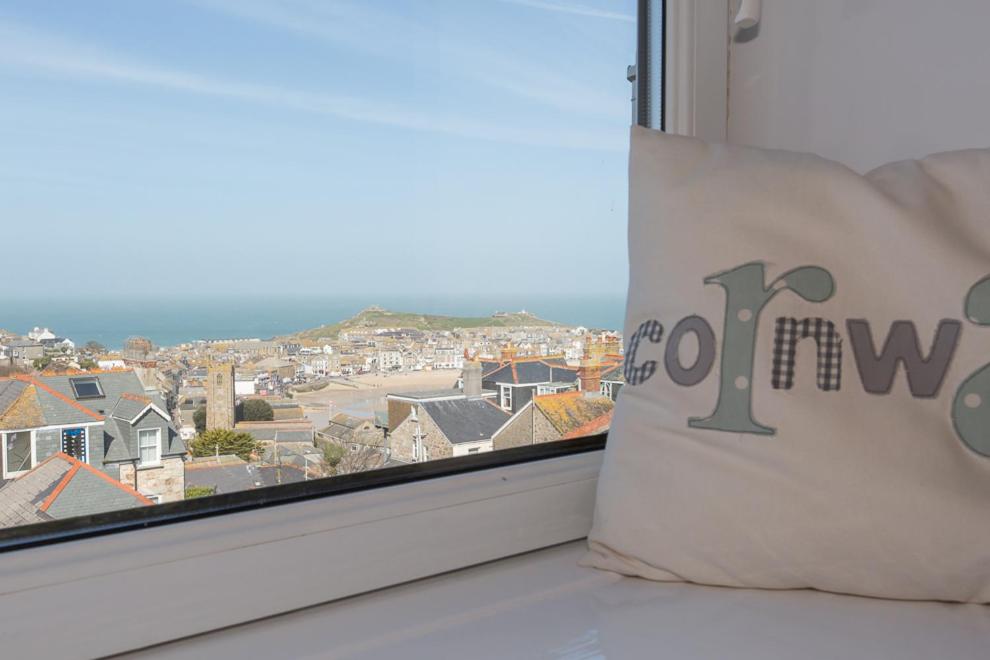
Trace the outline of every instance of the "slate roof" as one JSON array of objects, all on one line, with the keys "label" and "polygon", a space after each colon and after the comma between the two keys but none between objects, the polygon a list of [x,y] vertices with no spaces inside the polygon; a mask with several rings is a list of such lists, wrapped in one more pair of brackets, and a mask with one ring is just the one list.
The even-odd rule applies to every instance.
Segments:
[{"label": "slate roof", "polygon": [[577,380],[577,369],[564,367],[539,360],[522,360],[507,363],[498,369],[484,376],[483,381],[492,382],[499,384],[540,384],[552,382],[573,382]]},{"label": "slate roof", "polygon": [[10,379],[0,379],[0,418],[4,415],[10,407],[17,399],[28,385],[22,381]]},{"label": "slate roof", "polygon": [[610,398],[596,394],[589,396],[585,393],[575,391],[556,394],[538,396],[533,399],[533,403],[561,435],[565,435],[584,425],[605,415],[609,415],[614,407],[614,403]]},{"label": "slate roof", "polygon": [[426,390],[420,391],[388,393],[387,398],[404,398],[418,400],[436,399],[438,398],[463,396],[462,390],[455,388],[447,388],[449,389]]},{"label": "slate roof", "polygon": [[241,422],[235,425],[234,432],[250,433],[257,441],[272,442],[304,442],[312,444],[314,437],[314,428],[312,423],[307,420],[294,420],[290,422]]},{"label": "slate roof", "polygon": [[92,514],[151,505],[152,501],[125,485],[94,468],[60,452],[52,456],[20,478],[6,483],[0,490],[0,526],[6,527]]},{"label": "slate roof", "polygon": [[511,415],[484,399],[454,399],[456,400],[424,402],[420,407],[429,415],[452,444],[490,439]]},{"label": "slate roof", "polygon": [[0,429],[9,430],[34,428],[45,425],[44,415],[39,402],[36,389],[34,385],[22,381],[11,380],[7,381],[0,381],[0,396]]},{"label": "slate roof", "polygon": [[343,442],[349,442],[360,427],[365,424],[372,421],[342,413],[338,413],[331,418],[329,424],[319,432]]},{"label": "slate roof", "polygon": [[271,466],[261,466],[243,462],[239,464],[185,464],[185,487],[200,486],[214,488],[216,494],[228,493],[288,483],[292,483],[305,480],[305,476],[301,470],[293,466],[284,465],[278,468]]}]

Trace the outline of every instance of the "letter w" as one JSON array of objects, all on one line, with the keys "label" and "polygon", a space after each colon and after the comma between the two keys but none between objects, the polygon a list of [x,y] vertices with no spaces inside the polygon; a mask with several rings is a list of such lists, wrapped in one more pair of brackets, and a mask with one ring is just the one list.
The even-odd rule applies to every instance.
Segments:
[{"label": "letter w", "polygon": [[881,353],[876,353],[869,322],[863,319],[848,319],[847,328],[861,380],[866,391],[875,394],[886,394],[890,392],[896,374],[898,362],[904,362],[910,393],[917,398],[931,398],[936,396],[949,366],[957,344],[961,326],[959,321],[944,319],[939,322],[928,358],[922,356],[916,329],[912,322],[902,320],[893,322]]}]

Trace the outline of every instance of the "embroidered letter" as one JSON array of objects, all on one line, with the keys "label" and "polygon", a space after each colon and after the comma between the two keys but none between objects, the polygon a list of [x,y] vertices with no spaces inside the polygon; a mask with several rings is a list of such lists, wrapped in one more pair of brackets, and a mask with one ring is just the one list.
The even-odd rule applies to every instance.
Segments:
[{"label": "embroidered letter", "polygon": [[813,266],[800,267],[785,273],[766,287],[764,263],[753,262],[708,277],[704,280],[706,284],[717,284],[725,290],[725,315],[718,401],[712,414],[706,418],[690,418],[687,423],[691,427],[741,433],[773,435],[776,429],[757,423],[753,418],[751,388],[757,324],[760,313],[770,299],[780,291],[788,290],[811,302],[823,302],[834,294],[834,280],[826,270]]},{"label": "embroidered letter", "polygon": [[[952,414],[955,431],[964,444],[977,453],[990,457],[990,363],[975,371],[961,384],[954,396]],[[968,293],[964,305],[965,316],[972,322],[980,326],[990,326],[990,276],[974,284]]]},{"label": "embroidered letter", "polygon": [[[673,329],[668,338],[664,356],[665,367],[672,381],[679,385],[686,386],[692,386],[699,383],[707,377],[713,365],[715,357],[715,337],[714,332],[706,320],[699,316],[693,315],[681,320]],[[685,368],[680,364],[679,353],[680,343],[684,335],[690,332],[694,334],[698,343],[698,351],[696,359],[691,367]]]},{"label": "embroidered letter", "polygon": [[931,398],[936,396],[949,366],[957,344],[961,326],[959,321],[944,319],[939,322],[928,358],[923,358],[914,324],[910,321],[899,320],[893,323],[881,353],[877,355],[873,341],[869,321],[861,319],[848,319],[847,328],[857,366],[864,389],[872,394],[886,394],[890,392],[897,370],[897,362],[904,362],[910,393],[917,398]]},{"label": "embroidered letter", "polygon": [[816,380],[818,389],[826,391],[836,391],[840,389],[841,383],[842,341],[833,322],[818,317],[799,320],[789,317],[777,317],[775,325],[774,348],[772,374],[772,388],[790,390],[794,380],[796,347],[799,340],[810,337],[815,340],[817,347],[817,357]]},{"label": "embroidered letter", "polygon": [[656,360],[647,360],[637,367],[635,363],[636,355],[641,340],[644,336],[652,343],[659,343],[663,336],[663,326],[658,320],[649,320],[640,324],[630,339],[625,361],[624,376],[628,385],[638,385],[648,380],[654,375],[657,365]]}]

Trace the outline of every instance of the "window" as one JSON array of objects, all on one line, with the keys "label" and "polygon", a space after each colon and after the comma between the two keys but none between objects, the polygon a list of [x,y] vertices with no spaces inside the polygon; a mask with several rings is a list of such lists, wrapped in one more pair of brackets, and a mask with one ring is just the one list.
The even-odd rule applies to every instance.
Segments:
[{"label": "window", "polygon": [[161,462],[161,429],[139,429],[138,434],[140,457],[141,466],[156,465]]},{"label": "window", "polygon": [[[15,433],[3,450],[23,472],[60,450],[130,487],[131,465],[174,467],[188,485],[230,465],[248,465],[225,492],[248,491],[263,483],[346,475],[445,460],[461,442],[486,443],[536,391],[549,394],[572,388],[586,342],[606,353],[604,329],[621,334],[627,273],[625,223],[628,130],[633,115],[627,67],[636,60],[636,0],[586,0],[608,9],[572,12],[561,3],[343,0],[327,11],[319,2],[277,3],[273,13],[247,10],[235,2],[182,3],[116,8],[71,9],[62,17],[21,2],[1,22],[17,39],[4,40],[4,154],[19,167],[18,218],[11,244],[30,244],[36,225],[74,240],[47,246],[46,263],[62,265],[13,284],[14,304],[4,304],[4,327],[25,333],[42,319],[58,319],[50,334],[69,339],[60,353],[17,360],[35,381],[40,413],[32,445]],[[138,429],[130,423],[150,405],[165,418],[160,429]],[[6,264],[12,272],[37,272],[36,256],[14,252]],[[350,418],[328,448],[321,433],[340,415]],[[126,229],[115,220],[139,209],[150,222]],[[145,263],[138,276],[119,277],[120,264]],[[179,249],[154,229],[164,222],[184,247]],[[78,254],[115,255],[78,268]],[[183,498],[184,484],[174,493],[154,488],[166,502]],[[486,455],[489,444],[455,453]],[[319,246],[333,244],[332,268]],[[461,373],[483,362],[478,378]],[[57,56],[37,58],[58,43]],[[254,397],[265,404],[245,413]]]},{"label": "window", "polygon": [[33,458],[32,435],[30,431],[18,431],[4,434],[4,478],[10,478],[31,469],[33,465]]},{"label": "window", "polygon": [[73,378],[69,379],[75,398],[81,400],[99,398],[103,397],[104,395],[99,379],[95,377],[84,377],[80,378]]},{"label": "window", "polygon": [[85,428],[67,428],[62,430],[61,435],[61,451],[66,454],[83,462],[87,462],[87,441],[87,433]]}]

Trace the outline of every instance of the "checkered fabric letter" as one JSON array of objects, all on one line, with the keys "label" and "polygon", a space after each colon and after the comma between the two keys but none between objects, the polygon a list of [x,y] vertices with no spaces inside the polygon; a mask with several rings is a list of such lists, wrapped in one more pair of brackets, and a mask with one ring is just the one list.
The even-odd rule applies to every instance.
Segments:
[{"label": "checkered fabric letter", "polygon": [[825,391],[836,391],[840,389],[841,377],[842,341],[832,322],[818,317],[798,320],[790,317],[777,317],[775,327],[772,379],[772,388],[777,389],[792,389],[794,380],[796,348],[798,340],[810,337],[815,340],[817,347],[817,367],[816,380],[818,388]]},{"label": "checkered fabric letter", "polygon": [[629,342],[629,347],[626,353],[624,371],[625,380],[630,385],[639,385],[653,376],[658,366],[656,360],[648,360],[637,366],[635,362],[637,351],[641,340],[644,336],[652,343],[659,343],[662,339],[664,328],[658,320],[649,320],[642,323],[633,334]]}]

